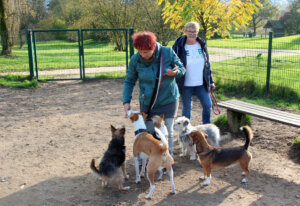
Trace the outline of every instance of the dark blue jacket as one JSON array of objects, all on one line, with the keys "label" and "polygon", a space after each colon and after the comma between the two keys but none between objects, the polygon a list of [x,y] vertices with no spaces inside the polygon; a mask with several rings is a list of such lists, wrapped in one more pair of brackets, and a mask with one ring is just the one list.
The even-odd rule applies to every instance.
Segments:
[{"label": "dark blue jacket", "polygon": [[[210,85],[214,83],[212,75],[212,71],[206,44],[204,40],[198,37],[197,36],[197,41],[198,41],[202,49],[205,61],[203,72],[203,84],[209,93],[210,89]],[[186,52],[184,47],[187,39],[186,35],[185,35],[177,38],[172,48],[180,59],[184,66],[186,67]],[[176,78],[176,80],[180,93],[182,93],[184,85],[185,77],[185,75],[181,76],[183,77]]]}]

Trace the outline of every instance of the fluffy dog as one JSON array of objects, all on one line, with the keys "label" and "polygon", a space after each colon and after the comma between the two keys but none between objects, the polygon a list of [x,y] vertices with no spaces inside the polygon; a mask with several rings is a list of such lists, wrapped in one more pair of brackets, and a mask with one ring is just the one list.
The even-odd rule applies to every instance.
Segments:
[{"label": "fluffy dog", "polygon": [[184,117],[178,117],[175,121],[174,125],[174,129],[178,132],[178,138],[181,150],[181,152],[180,156],[186,156],[188,152],[190,155],[190,160],[195,160],[197,159],[196,154],[196,148],[192,141],[188,138],[186,134],[189,133],[194,130],[201,131],[205,132],[208,136],[207,140],[208,140],[210,144],[215,146],[219,146],[220,136],[220,131],[218,127],[216,125],[212,124],[207,124],[195,126],[192,126],[189,119],[183,116]]},{"label": "fluffy dog", "polygon": [[202,165],[204,169],[204,176],[201,177],[202,181],[206,179],[204,186],[210,185],[211,175],[211,170],[219,169],[227,167],[235,163],[239,163],[243,171],[243,175],[246,177],[242,179],[242,182],[245,183],[248,181],[249,169],[249,164],[252,158],[251,154],[248,150],[249,145],[253,137],[252,129],[248,126],[244,126],[240,128],[244,133],[246,137],[246,141],[244,146],[235,147],[227,148],[214,147],[210,145],[207,141],[207,136],[204,132],[198,131],[193,131],[187,136],[195,143],[196,147],[197,153],[200,159]]},{"label": "fluffy dog", "polygon": [[136,176],[136,183],[141,182],[139,170],[138,158],[141,154],[145,155],[149,157],[147,168],[147,177],[149,181],[150,185],[150,189],[149,193],[145,196],[146,199],[150,199],[153,193],[155,188],[154,179],[155,172],[159,169],[166,168],[170,177],[171,185],[171,193],[175,195],[175,186],[173,178],[173,171],[172,166],[174,161],[168,150],[168,146],[162,142],[154,138],[151,134],[146,131],[146,126],[144,120],[147,116],[145,113],[141,113],[130,111],[129,110],[128,115],[131,121],[133,122],[134,126],[135,137],[133,147],[134,162],[135,166]]},{"label": "fluffy dog", "polygon": [[128,176],[126,174],[125,165],[126,151],[124,135],[125,135],[125,129],[124,127],[117,129],[113,126],[111,124],[112,139],[109,144],[108,148],[104,154],[104,155],[99,165],[99,169],[96,168],[95,163],[95,159],[92,159],[91,163],[90,164],[90,168],[102,178],[102,186],[106,186],[109,184],[107,183],[115,182],[117,183],[119,190],[127,190],[131,188],[129,187],[123,187],[123,180],[124,176],[127,180]]}]

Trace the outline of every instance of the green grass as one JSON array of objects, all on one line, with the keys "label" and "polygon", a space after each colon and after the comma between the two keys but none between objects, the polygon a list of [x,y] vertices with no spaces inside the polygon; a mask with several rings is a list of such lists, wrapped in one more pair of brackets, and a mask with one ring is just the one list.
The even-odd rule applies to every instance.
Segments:
[{"label": "green grass", "polygon": [[[207,45],[210,47],[227,48],[254,48],[267,49],[269,40],[268,38],[254,37],[252,38],[241,38],[221,39],[211,39],[207,41]],[[300,35],[292,35],[294,36],[290,36],[273,38],[272,47],[274,49],[280,49],[299,50],[300,48]]]},{"label": "green grass", "polygon": [[218,101],[220,101],[234,98],[237,99],[259,105],[269,107],[281,107],[288,108],[296,110],[300,110],[300,96],[293,90],[287,88],[275,87],[270,87],[269,95],[266,95],[266,88],[252,80],[244,82],[228,80],[224,80],[223,78],[215,78],[215,82],[216,86],[215,94]]},{"label": "green grass", "polygon": [[30,77],[31,76],[17,75],[0,75],[0,86],[2,86],[12,88],[37,88],[38,86],[38,81],[34,80],[36,79],[31,80]]},{"label": "green grass", "polygon": [[296,137],[298,138],[295,138],[294,143],[295,145],[300,146],[300,137]]},{"label": "green grass", "polygon": [[126,72],[124,71],[116,71],[114,72],[102,72],[101,74],[97,74],[93,76],[94,75],[90,75],[88,74],[86,75],[86,79],[101,78],[125,78],[126,74]]},{"label": "green grass", "polygon": [[[57,41],[41,41],[36,43],[38,69],[41,70],[54,69],[58,69],[79,68],[79,50],[77,42],[71,42],[61,41],[55,40]],[[84,43],[85,67],[117,66],[124,65],[126,64],[126,53],[119,51],[115,51],[115,46],[106,42],[97,42],[90,40],[86,40]],[[16,47],[14,48],[12,57],[8,57],[0,56],[0,71],[6,72],[27,71],[29,72],[29,62],[27,44],[22,50]]]},{"label": "green grass", "polygon": [[[263,56],[261,58],[259,66],[258,61],[256,57],[252,56],[238,58],[217,62],[212,62],[213,73],[214,77],[223,79],[224,80],[245,82],[252,81],[256,84],[262,87],[266,86],[267,68],[267,57]],[[272,66],[271,73],[270,83],[272,87],[282,88],[284,87],[288,90],[294,90],[300,98],[300,60],[300,56],[288,56],[280,57],[273,57],[271,62]],[[249,85],[245,85],[245,87],[249,87]],[[281,88],[281,92],[283,91]]]},{"label": "green grass", "polygon": [[[222,132],[228,131],[230,130],[228,122],[227,114],[224,114],[220,115],[212,122],[219,127]],[[244,119],[239,123],[239,127],[244,126],[242,125],[247,125],[251,126],[252,118],[250,115],[246,114]]]}]

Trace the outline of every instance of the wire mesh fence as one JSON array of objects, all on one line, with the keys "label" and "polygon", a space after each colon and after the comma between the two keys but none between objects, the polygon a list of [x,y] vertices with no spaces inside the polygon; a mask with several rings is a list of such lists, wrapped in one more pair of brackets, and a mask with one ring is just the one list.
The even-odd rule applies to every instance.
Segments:
[{"label": "wire mesh fence", "polygon": [[[128,51],[130,36],[126,28],[122,30],[106,29],[88,29],[84,30],[80,30],[44,31],[34,32],[32,48],[36,52],[33,52],[34,75],[38,74],[40,79],[58,78],[62,79],[70,75],[76,78],[82,78],[83,72],[86,78],[92,78],[97,76],[106,71],[125,72],[130,57],[129,51],[131,55],[134,50]],[[257,85],[265,88],[269,83],[270,90],[275,89],[283,89],[295,91],[300,97],[300,35],[294,35],[269,39],[269,34],[253,37],[243,34],[234,34],[231,39],[212,39],[207,41],[214,77],[223,80],[242,82],[253,82]],[[24,43],[25,35],[23,31],[23,35],[14,36],[14,44],[12,55],[8,57],[4,56],[0,56],[0,74],[15,73],[19,74],[30,75],[29,70],[28,45]],[[80,71],[81,67],[85,71]],[[2,44],[0,48],[2,51]]]},{"label": "wire mesh fence", "polygon": [[288,90],[294,90],[300,97],[300,35],[289,36],[281,38],[275,38],[271,36],[269,37],[251,37],[253,38],[239,36],[237,39],[234,35],[232,39],[214,39],[208,41],[208,48],[214,76],[215,78],[229,81],[248,82],[253,82],[260,87],[267,88],[268,86],[271,91],[275,89],[284,88]]}]

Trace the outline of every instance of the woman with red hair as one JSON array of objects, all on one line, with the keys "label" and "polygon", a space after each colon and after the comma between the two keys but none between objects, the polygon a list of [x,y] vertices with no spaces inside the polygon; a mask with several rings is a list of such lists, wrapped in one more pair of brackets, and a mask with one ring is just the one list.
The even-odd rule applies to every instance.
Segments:
[{"label": "woman with red hair", "polygon": [[164,114],[166,126],[169,134],[168,138],[170,154],[173,156],[173,142],[174,138],[173,131],[174,118],[177,113],[179,102],[179,91],[175,79],[184,75],[185,69],[183,65],[173,50],[170,48],[162,46],[156,41],[156,37],[154,33],[147,31],[132,34],[133,44],[134,48],[139,51],[131,57],[124,84],[123,93],[123,102],[125,113],[125,117],[127,117],[130,105],[133,90],[137,80],[139,80],[139,88],[140,92],[139,96],[140,108],[140,112],[146,112],[148,115],[146,122],[148,132],[154,134],[154,126],[151,118],[155,115],[159,115]]}]

